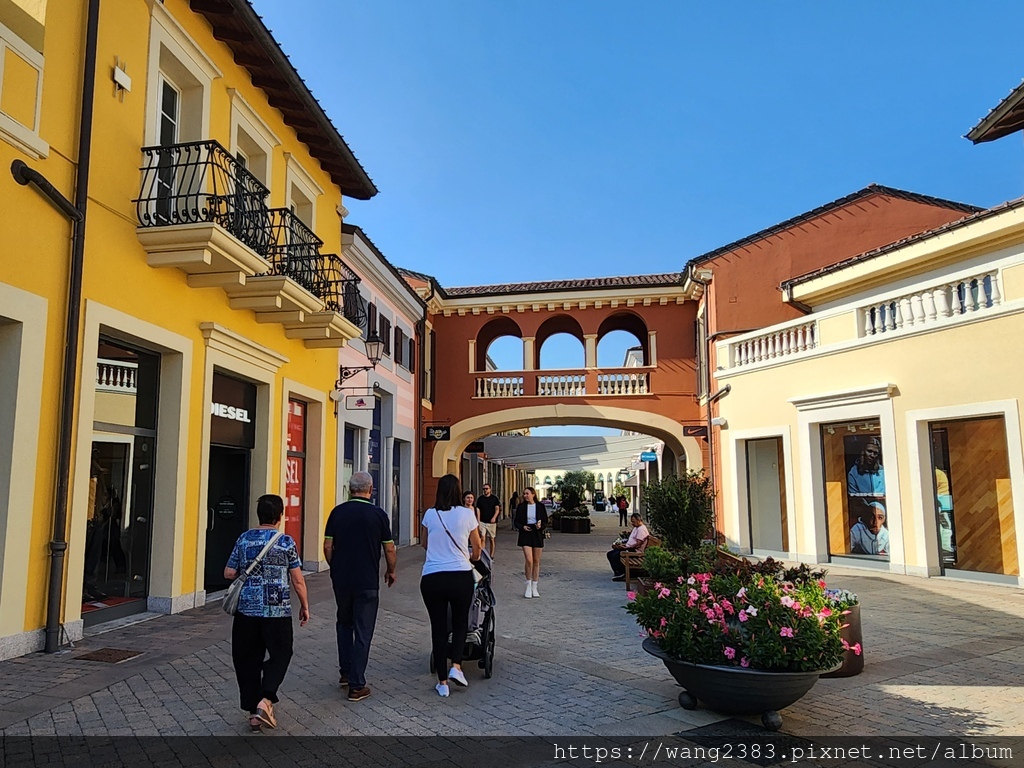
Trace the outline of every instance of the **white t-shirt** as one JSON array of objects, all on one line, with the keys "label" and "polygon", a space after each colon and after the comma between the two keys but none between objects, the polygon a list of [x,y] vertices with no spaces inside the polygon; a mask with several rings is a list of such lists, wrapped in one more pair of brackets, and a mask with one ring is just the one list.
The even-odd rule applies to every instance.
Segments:
[{"label": "white t-shirt", "polygon": [[[468,558],[470,553],[469,536],[478,526],[475,511],[462,505],[439,513],[435,508],[428,509],[422,518],[422,525],[428,532],[426,558],[421,575],[452,571],[470,571],[472,567]],[[440,519],[442,519],[451,537],[445,532]],[[461,548],[457,547],[455,542],[460,542]]]}]

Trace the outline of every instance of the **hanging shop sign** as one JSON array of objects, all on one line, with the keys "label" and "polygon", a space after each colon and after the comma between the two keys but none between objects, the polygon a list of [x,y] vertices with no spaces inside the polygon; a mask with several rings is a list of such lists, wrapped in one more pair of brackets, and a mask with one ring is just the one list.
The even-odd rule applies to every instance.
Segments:
[{"label": "hanging shop sign", "polygon": [[450,440],[450,426],[432,426],[426,428],[425,439],[429,441],[446,441]]},{"label": "hanging shop sign", "polygon": [[707,438],[708,434],[708,430],[707,426],[694,426],[683,426],[683,435],[685,436],[699,438]]},{"label": "hanging shop sign", "polygon": [[345,399],[345,406],[346,410],[354,411],[363,410],[371,410],[375,407],[376,398],[372,396],[362,395],[348,395]]},{"label": "hanging shop sign", "polygon": [[646,451],[641,453],[640,461],[645,462],[653,462],[657,461],[657,456],[656,452],[652,451]]},{"label": "hanging shop sign", "polygon": [[212,444],[242,447],[252,449],[255,445],[256,385],[214,372],[212,390],[210,439]]}]

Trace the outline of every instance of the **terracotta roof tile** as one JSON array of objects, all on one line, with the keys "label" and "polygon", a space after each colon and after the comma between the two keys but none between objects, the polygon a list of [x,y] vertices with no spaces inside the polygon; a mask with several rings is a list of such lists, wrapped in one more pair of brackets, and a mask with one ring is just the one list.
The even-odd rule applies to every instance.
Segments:
[{"label": "terracotta roof tile", "polygon": [[680,285],[682,281],[682,274],[678,272],[669,273],[562,280],[499,284],[494,285],[454,287],[445,289],[445,293],[450,297],[537,293],[573,290],[594,290],[630,287]]}]

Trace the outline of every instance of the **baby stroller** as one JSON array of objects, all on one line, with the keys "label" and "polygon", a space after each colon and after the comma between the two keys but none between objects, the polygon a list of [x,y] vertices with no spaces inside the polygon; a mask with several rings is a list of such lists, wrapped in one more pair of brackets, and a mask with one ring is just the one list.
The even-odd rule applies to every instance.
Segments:
[{"label": "baby stroller", "polygon": [[[476,660],[486,679],[492,678],[495,643],[495,623],[494,608],[496,601],[491,582],[492,560],[486,548],[481,554],[481,559],[472,565],[483,577],[475,584],[473,597],[469,611],[468,632],[463,653],[463,663]],[[429,664],[431,674],[436,672],[432,654]],[[451,642],[451,618],[449,614],[449,643]],[[451,658],[451,649],[449,644],[449,658]]]}]

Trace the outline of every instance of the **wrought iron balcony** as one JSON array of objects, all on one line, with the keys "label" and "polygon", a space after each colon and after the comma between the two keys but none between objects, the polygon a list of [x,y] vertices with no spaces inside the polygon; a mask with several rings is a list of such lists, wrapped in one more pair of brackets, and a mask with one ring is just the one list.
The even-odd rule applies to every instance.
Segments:
[{"label": "wrought iron balcony", "polygon": [[271,241],[267,256],[273,267],[272,273],[288,277],[310,292],[320,297],[323,283],[323,258],[319,252],[323,243],[290,209],[270,209],[270,218],[272,230]]},{"label": "wrought iron balcony", "polygon": [[141,227],[150,228],[202,223],[216,223],[262,257],[266,257],[272,241],[271,217],[266,202],[269,191],[225,149],[217,141],[207,141],[143,148],[144,162],[141,190],[136,200],[138,221]]},{"label": "wrought iron balcony", "polygon": [[329,254],[323,257],[322,279],[317,295],[325,302],[325,309],[339,313],[356,326],[363,327],[366,321],[366,303],[358,289],[360,279],[337,255]]}]

